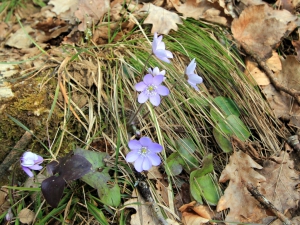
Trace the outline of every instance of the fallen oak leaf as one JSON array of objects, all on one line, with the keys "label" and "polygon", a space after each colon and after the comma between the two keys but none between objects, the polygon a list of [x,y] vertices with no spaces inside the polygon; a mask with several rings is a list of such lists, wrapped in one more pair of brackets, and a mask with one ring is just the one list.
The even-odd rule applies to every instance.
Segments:
[{"label": "fallen oak leaf", "polygon": [[300,193],[294,188],[299,182],[300,184],[299,176],[294,169],[294,164],[290,157],[288,153],[282,151],[278,157],[272,157],[277,163],[271,160],[264,161],[263,166],[264,168],[259,173],[266,177],[267,181],[261,184],[259,190],[281,213],[285,213],[289,209],[297,207],[300,199]]},{"label": "fallen oak leaf", "polygon": [[183,5],[180,1],[176,0],[171,0],[172,3],[175,8],[178,12],[183,14],[183,17],[191,17],[197,20],[199,19],[203,19],[208,21],[213,22],[224,25],[229,25],[227,24],[227,20],[224,16],[220,16],[221,12],[221,8],[218,3],[213,3],[206,0],[199,0],[201,1],[195,0],[187,0]]},{"label": "fallen oak leaf", "polygon": [[147,17],[144,21],[143,24],[152,24],[153,26],[150,33],[168,34],[170,31],[172,29],[176,31],[178,30],[178,28],[177,24],[183,24],[183,23],[181,19],[176,13],[168,11],[161,7],[156,6],[151,3],[147,3],[137,12],[140,13],[149,13]]},{"label": "fallen oak leaf", "polygon": [[234,152],[230,157],[229,162],[225,168],[222,172],[220,177],[219,182],[223,183],[229,180],[229,184],[225,191],[223,197],[222,195],[220,199],[217,206],[217,212],[230,208],[230,211],[226,217],[225,221],[232,222],[232,221],[239,222],[251,222],[260,223],[262,219],[266,217],[266,213],[264,209],[262,209],[259,203],[249,192],[243,183],[245,181],[249,182],[255,186],[259,186],[261,182],[266,181],[266,178],[253,169],[262,169],[262,167],[253,160],[250,156],[246,154],[241,151],[238,152]]},{"label": "fallen oak leaf", "polygon": [[78,30],[80,31],[84,31],[87,29],[86,28],[90,27],[94,24],[98,23],[101,17],[106,13],[107,13],[110,8],[110,1],[108,0],[79,0],[78,6],[78,10],[76,12],[75,10],[75,15],[82,23],[78,25]]},{"label": "fallen oak leaf", "polygon": [[[234,37],[243,47],[245,46],[260,57],[262,60],[266,60],[267,58],[271,57],[272,49],[280,40],[287,32],[291,30],[297,26],[295,22],[294,22],[297,18],[287,11],[285,10],[274,10],[267,5],[254,5],[247,8],[243,11],[238,19],[234,19],[231,29]],[[283,15],[285,18],[281,19]]]}]

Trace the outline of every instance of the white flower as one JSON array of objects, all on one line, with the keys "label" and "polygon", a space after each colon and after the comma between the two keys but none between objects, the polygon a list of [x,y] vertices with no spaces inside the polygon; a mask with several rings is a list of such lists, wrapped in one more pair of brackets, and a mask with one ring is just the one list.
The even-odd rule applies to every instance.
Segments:
[{"label": "white flower", "polygon": [[203,82],[203,78],[198,75],[194,73],[196,66],[195,60],[194,58],[186,68],[185,73],[188,77],[188,82],[195,90],[199,91],[199,87],[198,89],[197,84],[199,84]]},{"label": "white flower", "polygon": [[165,44],[162,40],[163,36],[162,35],[158,37],[156,33],[155,32],[152,44],[152,51],[155,56],[159,59],[165,62],[170,63],[170,62],[169,58],[173,58],[173,55],[170,51],[166,50],[165,49]]}]

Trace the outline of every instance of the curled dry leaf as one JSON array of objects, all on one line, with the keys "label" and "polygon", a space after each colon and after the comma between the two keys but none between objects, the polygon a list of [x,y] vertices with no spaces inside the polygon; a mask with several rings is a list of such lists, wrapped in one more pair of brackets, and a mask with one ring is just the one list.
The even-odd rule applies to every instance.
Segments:
[{"label": "curled dry leaf", "polygon": [[234,38],[242,45],[246,46],[251,49],[252,52],[258,55],[261,59],[266,59],[271,57],[272,48],[274,47],[287,32],[293,30],[297,26],[295,22],[298,19],[289,12],[285,10],[274,10],[270,7],[266,5],[255,5],[247,8],[243,11],[238,19],[234,19],[231,29],[233,33]]},{"label": "curled dry leaf", "polygon": [[35,213],[27,208],[22,209],[19,213],[18,216],[18,217],[22,223],[28,224],[32,223],[33,220],[35,216]]},{"label": "curled dry leaf", "polygon": [[235,152],[231,156],[229,162],[225,168],[222,172],[219,181],[223,183],[229,180],[229,184],[225,191],[223,196],[220,199],[217,206],[217,212],[230,208],[230,211],[226,217],[225,221],[246,222],[254,222],[258,223],[261,222],[261,219],[266,217],[266,213],[264,209],[261,208],[260,204],[249,192],[243,183],[244,182],[249,182],[255,186],[259,186],[261,182],[266,181],[265,177],[259,174],[255,169],[262,169],[262,167],[253,160],[250,156],[246,154],[241,151]]},{"label": "curled dry leaf", "polygon": [[147,3],[137,12],[140,13],[149,13],[147,17],[144,21],[144,24],[153,24],[152,28],[151,33],[155,33],[156,32],[160,34],[168,34],[170,31],[172,29],[176,31],[178,30],[178,28],[177,24],[182,24],[182,20],[181,19],[176,13],[168,11],[161,7],[156,6],[151,3]]},{"label": "curled dry leaf", "polygon": [[210,210],[208,206],[201,205],[197,205],[195,200],[193,202],[186,204],[180,207],[179,210],[181,211],[182,215],[182,220],[184,224],[189,225],[199,225],[204,224],[208,222],[213,218],[214,213]]}]

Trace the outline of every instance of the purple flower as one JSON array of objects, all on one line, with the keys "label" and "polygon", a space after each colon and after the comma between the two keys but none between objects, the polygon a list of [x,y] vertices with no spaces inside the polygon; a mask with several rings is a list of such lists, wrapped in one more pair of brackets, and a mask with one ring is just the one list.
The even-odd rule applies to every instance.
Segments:
[{"label": "purple flower", "polygon": [[198,89],[197,84],[199,84],[203,82],[203,81],[202,77],[201,77],[194,73],[196,66],[195,60],[194,58],[186,68],[185,73],[188,77],[188,82],[192,87],[198,91],[199,91],[199,87]]},{"label": "purple flower", "polygon": [[27,151],[29,152],[25,152],[21,158],[20,157],[22,169],[26,172],[29,177],[33,177],[34,176],[31,170],[41,170],[43,167],[38,164],[41,164],[43,162],[43,158],[40,156],[34,153]]},{"label": "purple flower", "polygon": [[163,150],[163,147],[157,143],[153,143],[151,139],[148,137],[143,137],[139,139],[141,140],[133,140],[129,141],[128,145],[131,150],[132,151],[128,153],[126,157],[126,161],[132,163],[130,162],[134,162],[134,166],[136,170],[136,171],[141,172],[144,170],[148,170],[153,166],[157,166],[161,163],[161,159],[160,158],[157,154]]},{"label": "purple flower", "polygon": [[135,87],[136,90],[141,92],[138,97],[138,102],[140,103],[144,103],[149,99],[151,103],[155,106],[159,105],[161,101],[160,95],[165,96],[169,95],[169,89],[165,86],[161,85],[162,81],[164,80],[164,76],[162,75],[158,75],[153,77],[151,74],[148,74],[144,76],[143,81],[136,84]]},{"label": "purple flower", "polygon": [[173,58],[173,54],[170,51],[166,50],[165,49],[165,43],[163,42],[162,41],[163,36],[162,35],[158,37],[157,34],[155,32],[152,44],[152,51],[155,56],[159,59],[165,62],[170,63],[170,60],[167,58]]}]

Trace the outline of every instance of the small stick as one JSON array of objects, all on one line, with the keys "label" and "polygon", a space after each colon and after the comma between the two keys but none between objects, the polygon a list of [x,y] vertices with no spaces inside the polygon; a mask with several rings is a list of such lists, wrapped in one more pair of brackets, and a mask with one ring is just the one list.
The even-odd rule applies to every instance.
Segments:
[{"label": "small stick", "polygon": [[0,175],[1,179],[7,176],[7,171],[12,164],[16,162],[21,155],[22,155],[23,151],[30,142],[32,138],[32,133],[31,133],[28,131],[26,131],[21,138],[16,144],[3,161],[0,166]]},{"label": "small stick", "polygon": [[242,46],[246,53],[250,55],[255,59],[258,64],[265,72],[270,81],[277,91],[282,91],[288,94],[294,98],[296,102],[300,105],[300,92],[293,89],[290,89],[284,86],[278,82],[274,79],[274,75],[270,68],[267,66],[266,62],[261,59],[257,54],[253,53],[249,47],[244,43],[242,43]]},{"label": "small stick", "polygon": [[283,214],[267,199],[259,192],[257,188],[252,185],[252,184],[248,182],[247,184],[246,182],[244,183],[248,190],[253,196],[253,197],[275,214],[283,223],[285,225],[291,225],[291,221]]},{"label": "small stick", "polygon": [[287,140],[288,143],[294,150],[299,151],[300,151],[300,145],[298,137],[298,135],[292,135],[294,136],[290,136]]}]

